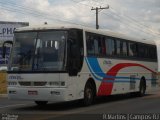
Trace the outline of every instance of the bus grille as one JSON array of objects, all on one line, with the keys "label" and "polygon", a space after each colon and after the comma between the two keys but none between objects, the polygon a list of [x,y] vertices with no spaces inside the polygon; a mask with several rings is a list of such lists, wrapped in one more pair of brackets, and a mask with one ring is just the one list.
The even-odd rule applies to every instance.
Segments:
[{"label": "bus grille", "polygon": [[18,83],[22,86],[44,86],[48,83],[46,82],[20,82]]}]

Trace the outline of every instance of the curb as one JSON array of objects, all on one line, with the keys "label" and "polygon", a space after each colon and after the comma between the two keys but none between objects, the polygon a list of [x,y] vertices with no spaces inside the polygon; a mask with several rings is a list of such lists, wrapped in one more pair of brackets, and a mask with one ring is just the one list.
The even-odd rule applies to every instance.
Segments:
[{"label": "curb", "polygon": [[7,98],[9,96],[6,94],[0,94],[0,97]]}]

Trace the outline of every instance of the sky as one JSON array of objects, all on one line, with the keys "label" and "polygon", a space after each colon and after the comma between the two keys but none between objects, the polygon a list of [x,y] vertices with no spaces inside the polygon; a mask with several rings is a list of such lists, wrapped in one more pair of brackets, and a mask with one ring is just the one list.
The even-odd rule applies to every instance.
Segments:
[{"label": "sky", "polygon": [[99,23],[100,29],[113,31],[121,33],[133,37],[137,37],[141,39],[148,40],[153,39],[160,40],[160,0],[0,0],[0,21],[9,21],[24,22],[28,22],[32,25],[41,25],[45,22],[52,25],[61,24],[59,25],[68,24],[74,24],[89,27],[95,28],[95,10],[91,10],[92,7],[105,7],[109,6],[109,9],[106,9],[99,11]]}]

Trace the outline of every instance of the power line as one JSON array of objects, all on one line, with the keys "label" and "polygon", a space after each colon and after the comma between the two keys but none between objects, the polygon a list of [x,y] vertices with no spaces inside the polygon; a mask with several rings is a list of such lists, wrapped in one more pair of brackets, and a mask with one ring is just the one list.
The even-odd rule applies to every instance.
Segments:
[{"label": "power line", "polygon": [[24,15],[28,14],[34,16],[35,17],[46,18],[52,20],[59,21],[57,22],[61,21],[59,22],[65,22],[71,24],[79,25],[84,26],[88,26],[90,25],[81,24],[65,20],[66,19],[61,20],[63,19],[58,19],[58,17],[57,15],[55,19],[55,14],[54,17],[50,16],[48,16],[44,13],[38,12],[33,9],[29,9],[27,8],[26,10],[25,6],[16,5],[15,3],[9,2],[8,3],[0,1],[2,2],[0,2],[1,6],[0,7],[1,7],[5,10],[12,12],[16,12],[20,13]]},{"label": "power line", "polygon": [[[121,17],[116,14],[114,15],[118,18],[114,18],[118,20],[119,23],[120,21],[120,23],[125,25],[125,27],[131,30],[134,30],[130,28],[132,27],[132,28],[136,29],[135,32],[136,30],[140,31],[148,35],[148,34],[152,36],[153,37],[160,37],[156,35],[158,34],[151,33],[153,34],[150,33],[152,32],[150,32],[146,29],[136,25],[132,23],[133,24],[129,24],[131,23],[130,21],[128,25],[127,23],[126,25],[127,20],[125,23],[125,21],[121,19]],[[108,12],[107,14],[105,13],[103,13],[103,14],[108,16]],[[130,27],[128,26],[132,26]],[[112,16],[113,16],[113,15],[112,14]]]},{"label": "power line", "polygon": [[[130,21],[134,24],[135,24],[141,28],[141,27],[145,27],[145,29],[146,29],[154,34],[159,35],[160,35],[159,33],[156,33],[152,30],[147,27],[150,27],[141,23],[137,20],[135,20],[135,19],[131,17],[126,15],[122,16],[118,14],[118,13],[114,8],[110,6],[110,10],[114,13],[112,14],[115,14],[120,17],[126,19]],[[99,0],[99,2],[95,0],[91,0],[97,2],[97,3],[101,3],[105,4],[107,3],[101,2]]]},{"label": "power line", "polygon": [[[147,27],[150,27],[142,24],[138,21],[132,18],[125,15],[125,18],[132,22],[135,22],[133,23],[140,27],[145,27],[145,29],[146,29],[154,34],[159,35],[160,35],[160,34],[156,33],[152,30]],[[115,14],[116,14],[123,18],[123,16],[120,16],[115,10]],[[113,10],[115,9],[110,8]]]},{"label": "power line", "polygon": [[[147,34],[147,35],[150,34],[151,36],[154,36],[154,37],[160,37],[156,35],[159,35],[159,34],[155,34],[155,33],[153,33],[153,31],[152,32],[151,31],[150,32],[147,30],[148,28],[147,29],[142,29],[142,26],[140,27],[139,25],[133,24],[133,21],[131,21],[126,19],[125,20],[132,22],[132,24],[133,24],[132,27],[133,27],[133,25],[135,25],[134,28],[137,29],[142,32],[144,33]],[[119,17],[120,19],[119,19],[120,21],[118,21],[125,25],[128,28],[131,29],[130,27],[127,26],[126,25],[125,23],[122,23],[121,18],[123,17],[116,13],[112,13],[115,14],[117,17]],[[80,4],[84,5],[85,6],[91,7],[91,5],[84,4],[84,3],[78,2]],[[77,2],[75,0],[70,0],[74,2]],[[107,14],[104,13],[104,12],[102,12],[104,14],[108,16]],[[131,24],[128,25],[131,26]],[[143,28],[145,28],[143,27]],[[96,1],[97,2],[97,1]],[[124,19],[124,18],[123,18]],[[133,30],[133,29],[132,29]],[[152,33],[152,34],[151,34]],[[154,35],[153,35],[154,34]]]},{"label": "power line", "polygon": [[[147,30],[148,28],[147,29],[142,29],[142,26],[136,25],[137,23],[135,24],[135,23],[133,23],[133,21],[130,20],[131,19],[127,20],[126,18],[125,20],[132,22],[133,25],[132,26],[135,25],[134,28],[137,29],[140,31],[144,32],[145,34],[148,34],[149,33],[151,35],[155,37],[155,35],[152,35],[156,33],[153,33],[153,31],[152,32],[153,34],[150,33],[151,31],[150,32]],[[119,22],[121,22],[121,23],[126,25],[126,24],[121,22],[121,18],[123,17],[118,14],[117,13],[113,12],[113,9],[112,12],[113,14],[115,14],[117,17],[120,17],[120,19],[119,19],[120,21]],[[79,2],[79,4],[85,5],[85,6],[91,6],[86,4],[82,3]],[[156,37],[159,37],[157,35],[159,35],[159,34],[156,34]],[[100,3],[94,0],[91,0],[96,2],[99,3]],[[114,9],[111,6],[110,8]],[[130,29],[128,26],[125,26]],[[75,0],[71,0],[75,2]],[[103,13],[104,14],[107,15],[107,14]],[[102,3],[102,2],[101,2]],[[104,4],[104,3],[103,3]],[[107,4],[108,5],[108,4]],[[110,12],[110,11],[109,11]],[[123,18],[124,19],[124,18]],[[130,24],[129,24],[130,25]],[[149,29],[150,30],[150,29]]]},{"label": "power line", "polygon": [[[82,24],[69,21],[65,19],[60,19],[59,17],[61,16],[57,15],[54,15],[54,17],[52,16],[47,16],[47,14],[43,12],[39,12],[34,10],[34,9],[27,7],[29,8],[25,8],[25,6],[15,4],[15,2],[7,2],[9,3],[3,2],[2,1],[0,2],[2,7],[3,7],[3,9],[7,10],[8,8],[8,11],[12,12],[16,12],[20,13],[24,15],[28,14],[33,16],[36,17],[42,18],[45,19],[45,18],[50,20],[54,20],[60,22],[58,21],[65,22],[72,24],[78,25],[92,27],[87,24]],[[139,30],[140,31],[144,32],[145,34],[149,34],[148,33],[153,36],[155,37],[156,36],[152,34],[146,29],[144,30],[143,28],[138,25],[133,24],[133,25],[131,24],[128,25],[131,26],[135,25],[134,28]],[[127,25],[124,23],[125,22],[121,20],[122,16],[118,16],[120,14],[115,13],[112,9],[112,13],[117,16],[118,17],[117,19],[116,17],[117,21],[119,18],[119,23],[120,21],[121,23]],[[92,6],[79,2],[76,4],[83,4],[85,6],[90,7]],[[107,14],[103,12],[101,13],[108,16],[108,11]],[[134,29],[129,28],[131,27],[125,26],[129,29],[134,30]],[[74,2],[76,1],[74,0],[70,0]],[[125,19],[125,20],[130,21],[130,20]],[[110,15],[114,16],[112,14]],[[132,21],[131,21],[132,23],[134,22]],[[157,34],[156,37],[158,37]]]}]

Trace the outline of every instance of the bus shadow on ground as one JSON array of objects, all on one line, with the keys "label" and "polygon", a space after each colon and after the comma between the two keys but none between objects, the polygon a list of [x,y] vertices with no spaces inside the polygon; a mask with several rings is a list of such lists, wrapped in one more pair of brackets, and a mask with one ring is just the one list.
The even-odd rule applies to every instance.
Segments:
[{"label": "bus shadow on ground", "polygon": [[[14,109],[14,111],[60,111],[73,110],[77,108],[79,108],[86,107],[82,104],[84,103],[80,100],[75,101],[66,102],[58,103],[48,103],[47,105],[43,106],[37,106],[36,104],[32,106],[25,106]],[[130,100],[139,98],[143,98],[147,96],[151,96],[155,94],[147,94],[143,97],[140,97],[136,95],[132,94],[120,94],[118,95],[113,95],[101,97],[97,97],[95,100],[95,101],[93,105],[90,106],[93,106],[103,104],[109,104],[115,102],[123,101],[126,100]]]},{"label": "bus shadow on ground", "polygon": [[129,100],[130,98],[130,100],[139,98],[143,98],[147,96],[151,96],[155,94],[146,94],[145,96],[141,97],[139,96],[135,93],[130,93],[128,94],[122,94],[114,95],[106,96],[98,97],[96,100],[95,104],[94,105],[102,104],[107,103],[117,102],[120,101]]}]

